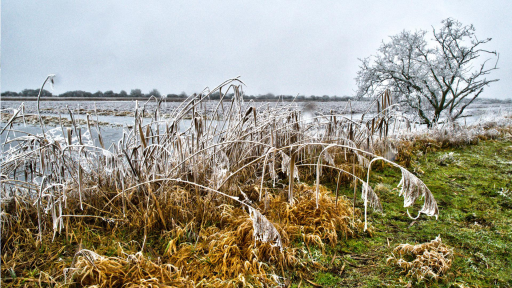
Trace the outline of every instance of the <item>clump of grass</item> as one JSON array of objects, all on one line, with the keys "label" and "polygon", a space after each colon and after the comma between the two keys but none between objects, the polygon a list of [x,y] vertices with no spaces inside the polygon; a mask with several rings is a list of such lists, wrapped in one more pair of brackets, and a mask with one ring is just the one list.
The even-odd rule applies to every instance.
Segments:
[{"label": "clump of grass", "polygon": [[75,254],[71,267],[64,270],[64,282],[69,284],[74,276],[77,283],[82,286],[86,286],[97,285],[94,287],[123,287],[129,285],[135,285],[145,287],[149,287],[161,285],[182,285],[184,286],[193,284],[188,279],[181,277],[179,269],[169,264],[156,263],[148,259],[140,252],[133,255],[127,254],[123,257],[105,257],[86,249],[82,249]]},{"label": "clump of grass", "polygon": [[283,197],[278,196],[271,202],[268,213],[271,219],[276,219],[276,223],[282,223],[281,228],[289,238],[299,237],[299,241],[303,242],[309,245],[317,245],[322,248],[327,243],[332,246],[335,246],[339,240],[356,237],[358,233],[362,231],[364,226],[360,219],[360,210],[354,210],[349,200],[344,197],[336,200],[326,188],[321,185],[320,189],[319,204],[317,209],[315,194],[315,188],[304,184],[300,184],[295,191],[296,199],[296,204],[292,205],[288,204]]},{"label": "clump of grass", "polygon": [[387,263],[393,265],[400,267],[407,277],[415,278],[420,281],[426,278],[431,278],[436,279],[440,277],[450,269],[453,259],[453,250],[441,242],[442,241],[439,235],[436,239],[426,243],[414,245],[406,244],[399,244],[393,251],[393,255],[387,259]]}]

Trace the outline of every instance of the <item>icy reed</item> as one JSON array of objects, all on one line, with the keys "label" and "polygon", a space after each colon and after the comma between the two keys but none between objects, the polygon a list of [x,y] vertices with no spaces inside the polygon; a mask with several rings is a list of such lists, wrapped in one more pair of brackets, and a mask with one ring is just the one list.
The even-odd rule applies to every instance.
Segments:
[{"label": "icy reed", "polygon": [[[404,207],[409,207],[419,198],[424,197],[424,204],[418,215],[438,216],[437,203],[427,186],[416,176],[399,165],[379,155],[392,148],[392,142],[388,140],[388,134],[405,129],[410,125],[408,121],[394,112],[389,93],[385,93],[370,105],[378,105],[377,114],[364,120],[354,120],[341,115],[330,114],[318,116],[301,110],[297,104],[256,106],[253,102],[243,104],[243,84],[239,78],[233,78],[212,89],[206,88],[202,93],[192,95],[163,120],[159,107],[162,100],[153,97],[143,104],[136,104],[133,125],[125,128],[121,139],[108,147],[104,145],[99,124],[91,125],[92,115],[87,115],[87,124],[82,127],[74,120],[73,113],[69,110],[72,126],[60,125],[60,133],[50,130],[40,121],[41,133],[36,135],[14,130],[13,121],[24,118],[23,103],[13,114],[1,131],[5,136],[1,167],[1,198],[4,203],[14,198],[32,203],[37,209],[40,239],[47,228],[42,225],[44,217],[50,217],[54,236],[63,230],[65,217],[100,217],[78,213],[66,214],[69,199],[75,199],[82,210],[85,205],[93,203],[96,197],[109,197],[107,205],[98,209],[115,208],[123,212],[118,214],[124,218],[128,209],[136,209],[130,202],[134,193],[143,194],[147,207],[154,204],[157,210],[161,209],[157,199],[173,197],[165,186],[179,185],[206,195],[214,194],[223,201],[234,201],[246,207],[253,223],[255,241],[268,242],[281,247],[281,238],[275,227],[244,194],[239,187],[248,184],[257,185],[259,194],[257,201],[267,203],[269,193],[276,193],[276,183],[285,183],[288,202],[294,205],[294,186],[308,171],[315,175],[317,208],[321,173],[330,170],[353,179],[355,186],[361,186],[365,212],[365,230],[367,226],[367,205],[382,211],[380,199],[369,184],[372,163],[384,161],[400,169],[402,173],[400,196],[404,197]],[[210,95],[220,92],[221,100],[215,100],[215,110],[206,109],[206,103],[212,103]],[[366,171],[366,180],[355,173],[356,166]],[[180,121],[192,119],[190,126],[180,130]],[[157,102],[156,109],[148,111],[145,105],[150,101]],[[229,102],[222,99],[227,93],[235,93]],[[150,123],[142,123],[145,117],[151,117]],[[112,197],[102,191],[115,191]],[[123,221],[106,217],[104,221]],[[50,74],[45,82],[53,80]],[[162,224],[168,221],[161,216]]]}]

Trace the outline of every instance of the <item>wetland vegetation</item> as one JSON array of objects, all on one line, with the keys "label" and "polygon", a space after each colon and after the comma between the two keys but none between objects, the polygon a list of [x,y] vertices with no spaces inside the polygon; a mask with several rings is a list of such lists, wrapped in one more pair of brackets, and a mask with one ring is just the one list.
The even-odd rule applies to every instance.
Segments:
[{"label": "wetland vegetation", "polygon": [[[32,116],[39,133],[28,133],[11,128],[25,116],[22,106],[2,118],[4,138],[1,169],[2,283],[3,287],[36,286],[77,287],[92,285],[100,287],[149,286],[332,286],[459,286],[511,286],[510,254],[507,249],[512,241],[511,218],[512,139],[510,118],[466,127],[456,123],[444,124],[420,132],[399,112],[387,93],[367,105],[376,105],[375,112],[356,120],[336,113],[317,115],[291,104],[258,106],[244,102],[240,79],[231,79],[212,89],[190,96],[165,118],[161,117],[161,99],[153,98],[155,105],[137,103],[133,113],[133,124],[124,128],[122,137],[110,146],[103,141],[100,122],[75,121],[71,109],[69,122],[59,121],[61,134],[48,133],[46,119]],[[208,97],[214,93],[234,95],[228,105]],[[179,125],[188,118],[187,128]]]}]

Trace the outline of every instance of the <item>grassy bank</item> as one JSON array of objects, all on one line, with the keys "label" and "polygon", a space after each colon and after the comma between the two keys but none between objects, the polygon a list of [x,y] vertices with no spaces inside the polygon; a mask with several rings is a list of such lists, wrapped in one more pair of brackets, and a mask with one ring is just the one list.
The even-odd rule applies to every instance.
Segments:
[{"label": "grassy bank", "polygon": [[[324,263],[334,263],[324,271],[318,271],[312,280],[317,284],[325,286],[368,287],[382,286],[401,287],[406,286],[410,283],[418,287],[512,287],[512,254],[510,250],[512,243],[512,144],[510,140],[482,141],[478,144],[459,148],[446,148],[424,154],[415,150],[413,165],[416,171],[421,171],[421,178],[433,192],[439,204],[440,215],[438,220],[423,218],[412,220],[406,216],[401,199],[393,195],[398,193],[396,186],[401,176],[398,169],[380,168],[372,179],[372,185],[382,183],[379,195],[383,203],[384,214],[372,213],[370,217],[373,228],[371,235],[348,240],[328,253]],[[400,268],[390,265],[386,261],[397,245],[403,243],[416,244],[430,241],[440,235],[443,242],[454,249],[454,262],[447,274],[439,279],[427,279],[419,281],[413,277],[406,277]],[[346,186],[343,194],[350,196],[354,192]],[[301,286],[313,285],[303,281]]]}]

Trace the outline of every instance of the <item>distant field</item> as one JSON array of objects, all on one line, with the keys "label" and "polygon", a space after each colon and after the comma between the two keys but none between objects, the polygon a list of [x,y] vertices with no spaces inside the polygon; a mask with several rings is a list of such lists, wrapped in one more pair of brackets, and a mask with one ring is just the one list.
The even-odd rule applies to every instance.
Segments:
[{"label": "distant field", "polygon": [[[57,102],[52,98],[46,98],[47,101],[40,102],[40,112],[43,114],[60,114],[67,115],[70,109],[76,114],[107,115],[118,116],[128,116],[132,114],[135,108],[135,101],[138,101],[140,107],[146,105],[146,111],[153,111],[156,107],[156,102],[152,100],[148,102],[148,98],[134,98],[119,100],[107,98],[96,99],[86,98],[82,100],[75,98],[68,100],[59,98]],[[332,102],[296,102],[292,104],[289,102],[262,102],[244,101],[244,106],[267,107],[291,107],[298,110],[306,110],[317,115],[325,115],[333,113],[346,115],[357,114],[351,117],[356,118],[365,112],[375,113],[377,109],[374,105],[370,107],[368,101]],[[484,99],[469,106],[465,111],[460,121],[463,123],[465,118],[468,125],[478,120],[491,120],[497,117],[512,114],[512,103],[495,103]],[[34,98],[30,99],[22,99],[14,100],[4,97],[1,103],[1,109],[15,109],[19,107],[21,103],[25,103],[25,109],[26,113],[37,113],[37,103]],[[160,106],[160,112],[163,114],[169,114],[177,108],[182,102],[164,100]],[[207,112],[211,113],[219,101],[203,101]],[[227,109],[231,105],[229,101],[224,101],[223,106]]]},{"label": "distant field", "polygon": [[[113,99],[106,99],[96,100],[88,98],[81,100],[74,99],[70,100],[59,99],[59,101],[54,101],[48,97],[47,101],[40,102],[40,108],[42,113],[68,113],[68,108],[74,110],[83,109],[75,112],[94,112],[95,110],[106,112],[130,112],[135,110],[135,101],[138,101],[140,107],[146,103],[147,110],[153,110],[156,106],[156,101],[145,98],[124,99],[121,101]],[[351,101],[351,103],[345,102],[297,102],[291,106],[301,108],[307,106],[314,111],[326,114],[332,110],[336,113],[348,113],[352,111],[356,113],[366,112],[369,102],[365,101]],[[1,104],[2,109],[13,108],[17,108],[21,103],[25,103],[25,108],[28,113],[35,113],[37,109],[37,103],[34,99],[30,100],[26,99],[11,100],[4,98]],[[267,101],[257,102],[245,100],[245,106],[252,105],[251,103],[258,107],[269,105],[281,107],[290,105],[290,102],[269,102]],[[182,102],[168,101],[165,99],[161,105],[161,113],[169,113],[175,108],[179,106]],[[219,103],[215,100],[204,101],[204,105],[211,110]],[[231,101],[223,101],[224,108],[231,106]]]},{"label": "distant field", "polygon": [[[107,110],[118,111],[132,111],[135,107],[133,102],[138,101],[141,105],[147,102],[148,108],[153,108],[156,101],[143,97],[105,98],[98,98],[90,97],[84,98],[42,97],[40,104],[42,112],[51,110],[49,109],[62,110],[67,106],[73,109],[79,108],[93,110],[95,103],[102,103],[99,108]],[[327,102],[319,101],[304,101],[296,100],[297,106],[300,107],[309,106],[314,109],[325,114],[331,111],[347,113],[352,110],[355,113],[361,113],[367,111],[369,107],[371,111],[376,110],[376,107],[370,107],[370,102],[357,100],[347,101],[331,101]],[[28,112],[35,113],[37,97],[2,97],[1,105],[2,109],[11,108],[17,108],[23,101]],[[512,102],[498,102],[487,99],[483,99],[470,105],[466,110],[474,111],[477,110],[500,109],[503,111],[512,111]],[[245,104],[256,102],[258,106],[269,104],[287,106],[291,101],[245,100]],[[177,106],[183,102],[183,99],[173,99],[163,98],[163,108]],[[205,101],[206,105],[219,103],[215,100]],[[223,105],[228,105],[232,100],[225,100]]]}]

